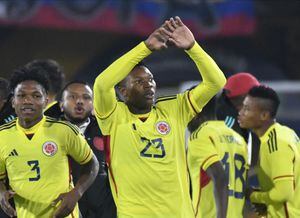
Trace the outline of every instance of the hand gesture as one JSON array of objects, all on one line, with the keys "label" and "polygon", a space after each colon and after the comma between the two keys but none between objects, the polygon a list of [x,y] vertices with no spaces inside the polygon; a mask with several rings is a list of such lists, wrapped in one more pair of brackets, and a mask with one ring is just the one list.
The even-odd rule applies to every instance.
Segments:
[{"label": "hand gesture", "polygon": [[253,203],[252,202],[251,209],[255,211],[255,213],[259,216],[266,216],[267,214],[267,206],[265,204]]},{"label": "hand gesture", "polygon": [[60,194],[52,203],[53,207],[54,206],[59,202],[61,201],[61,203],[57,210],[55,212],[53,217],[56,218],[60,218],[68,216],[74,209],[76,205],[76,204],[80,198],[80,196],[78,192],[74,189],[69,192]]},{"label": "hand gesture", "polygon": [[192,33],[188,28],[186,25],[184,25],[180,18],[177,15],[175,18],[175,21],[172,17],[167,24],[168,27],[172,33],[169,39],[168,40],[177,47],[180,48],[187,50],[191,48],[194,44],[195,43],[195,39]]},{"label": "hand gesture", "polygon": [[16,193],[11,190],[8,190],[4,191],[4,192],[0,194],[0,203],[1,207],[6,214],[11,217],[16,217],[17,215],[17,214],[15,210],[11,205],[9,202],[9,198],[10,200]]},{"label": "hand gesture", "polygon": [[168,40],[172,33],[171,31],[166,28],[166,22],[162,26],[157,29],[149,36],[145,42],[146,45],[151,51],[160,50],[168,47],[166,43],[167,43]]}]

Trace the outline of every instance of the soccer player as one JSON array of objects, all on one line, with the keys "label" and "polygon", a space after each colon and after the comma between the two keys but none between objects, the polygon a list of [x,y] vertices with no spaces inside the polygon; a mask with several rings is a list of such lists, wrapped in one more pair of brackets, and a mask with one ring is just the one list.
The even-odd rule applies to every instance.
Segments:
[{"label": "soccer player", "polygon": [[[71,81],[62,89],[62,98],[60,101],[61,108],[63,112],[62,120],[67,120],[78,127],[86,139],[98,160],[100,164],[100,169],[94,182],[85,193],[79,201],[79,207],[81,214],[84,218],[112,218],[116,217],[116,209],[111,192],[109,184],[107,168],[105,161],[104,145],[106,140],[103,136],[98,126],[96,119],[92,114],[93,106],[93,92],[89,85],[82,81]],[[80,165],[72,160],[71,163],[72,174],[74,182],[77,182],[80,174]]]},{"label": "soccer player", "polygon": [[56,61],[51,59],[36,59],[26,64],[25,67],[32,68],[40,68],[44,70],[45,71],[49,81],[49,86],[48,97],[47,95],[48,101],[47,106],[44,113],[46,116],[55,117],[55,118],[61,115],[60,110],[59,102],[57,101],[58,97],[58,95],[61,91],[65,82],[65,74],[64,74],[62,66]]},{"label": "soccer player", "polygon": [[12,109],[11,100],[11,96],[9,86],[9,82],[5,79],[0,77],[0,125],[7,123],[15,119],[16,115],[13,108]]},{"label": "soccer player", "polygon": [[[76,127],[66,122],[54,120],[43,115],[43,110],[47,103],[47,97],[48,86],[47,79],[44,71],[39,68],[21,68],[14,72],[11,79],[11,86],[14,94],[12,103],[18,117],[17,119],[0,127],[0,204],[3,210],[10,216],[14,216],[30,218],[39,217],[39,218],[60,217],[79,217],[78,212],[77,202],[96,177],[99,167],[98,163],[92,151]],[[75,186],[72,185],[69,174],[68,155],[75,159],[78,163],[82,164],[82,173]],[[12,208],[8,201],[12,196],[16,207],[16,211]],[[9,179],[9,185],[11,189],[7,190],[4,184],[5,177]]]},{"label": "soccer player", "polygon": [[217,116],[218,120],[224,120],[227,126],[231,128],[244,137],[244,138],[248,144],[248,152],[249,158],[248,163],[257,163],[257,154],[252,154],[252,147],[257,148],[259,145],[259,140],[257,136],[253,134],[247,129],[241,128],[237,121],[238,113],[241,108],[243,104],[243,101],[249,91],[252,87],[260,85],[259,81],[255,78],[252,74],[244,72],[240,72],[228,77],[228,78],[223,90],[221,94],[217,100]]},{"label": "soccer player", "polygon": [[[197,218],[216,217],[223,217],[238,218],[243,217],[243,211],[245,200],[244,192],[245,188],[247,165],[247,146],[245,140],[237,133],[230,128],[226,126],[225,122],[216,120],[215,109],[215,98],[212,98],[203,109],[190,123],[189,127],[193,127],[193,129],[189,128],[191,132],[189,139],[188,154],[188,165],[191,179],[192,189],[192,198],[193,204]],[[228,202],[228,210],[227,207],[227,200]]]},{"label": "soccer player", "polygon": [[250,190],[250,202],[264,204],[267,206],[267,211],[268,217],[300,217],[300,161],[299,156],[300,142],[298,137],[293,130],[276,122],[276,115],[280,102],[279,97],[273,89],[265,86],[259,86],[251,89],[243,102],[243,106],[239,113],[239,122],[241,127],[251,129],[259,136],[261,142],[260,146],[259,157],[257,168],[257,173],[261,191]]},{"label": "soccer player", "polygon": [[[222,88],[226,81],[224,75],[210,56],[198,45],[189,29],[183,24],[179,17],[165,21],[161,27],[157,29],[148,37],[146,41],[142,42],[113,63],[97,77],[94,86],[94,105],[100,127],[104,135],[110,135],[110,154],[109,165],[110,181],[119,218],[135,217],[142,218],[164,218],[168,217],[185,218],[195,217],[189,194],[189,183],[186,160],[184,137],[187,124],[218,91]],[[192,90],[178,95],[160,98],[159,97],[154,105],[156,86],[152,73],[147,67],[139,63],[153,52],[167,47],[170,43],[181,49],[184,49],[196,64],[203,78],[203,82]],[[125,102],[116,100],[115,86],[117,85]]]}]

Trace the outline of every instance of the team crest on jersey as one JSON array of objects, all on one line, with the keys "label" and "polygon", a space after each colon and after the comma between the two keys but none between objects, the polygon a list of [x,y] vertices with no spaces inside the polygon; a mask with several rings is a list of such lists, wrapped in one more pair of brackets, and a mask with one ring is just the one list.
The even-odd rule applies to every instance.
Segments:
[{"label": "team crest on jersey", "polygon": [[163,121],[160,122],[159,121],[156,125],[156,128],[159,133],[163,135],[165,135],[169,133],[170,131],[170,126],[167,122]]},{"label": "team crest on jersey", "polygon": [[43,153],[47,156],[54,156],[56,153],[58,149],[57,145],[53,142],[49,141],[50,142],[45,142],[42,147]]}]

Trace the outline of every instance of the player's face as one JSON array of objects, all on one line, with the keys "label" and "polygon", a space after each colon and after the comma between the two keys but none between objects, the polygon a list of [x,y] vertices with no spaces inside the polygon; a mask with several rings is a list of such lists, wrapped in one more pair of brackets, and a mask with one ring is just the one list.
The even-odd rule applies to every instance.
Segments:
[{"label": "player's face", "polygon": [[238,120],[240,127],[248,129],[256,129],[261,127],[263,123],[263,118],[262,118],[264,111],[261,107],[260,105],[261,103],[259,98],[251,97],[252,96],[247,96],[244,100],[243,105],[240,111],[239,112]]},{"label": "player's face", "polygon": [[61,107],[65,115],[68,120],[75,124],[79,124],[83,122],[91,115],[93,108],[93,95],[92,91],[90,87],[86,85],[78,83],[74,83],[74,84],[69,85],[67,89],[63,92],[63,97],[61,105]]},{"label": "player's face", "polygon": [[129,75],[126,82],[126,87],[124,91],[122,93],[124,97],[125,101],[127,105],[133,107],[139,111],[141,111],[150,110],[153,104],[155,99],[156,85],[155,81],[154,81],[152,73],[146,68],[144,67],[136,67]]},{"label": "player's face", "polygon": [[17,86],[14,91],[14,95],[13,99],[12,104],[19,119],[21,124],[25,122],[26,123],[31,123],[28,125],[33,125],[38,122],[42,118],[43,114],[43,111],[47,104],[47,102],[46,93],[44,89],[38,82],[30,80],[26,81],[24,81],[17,85]]}]

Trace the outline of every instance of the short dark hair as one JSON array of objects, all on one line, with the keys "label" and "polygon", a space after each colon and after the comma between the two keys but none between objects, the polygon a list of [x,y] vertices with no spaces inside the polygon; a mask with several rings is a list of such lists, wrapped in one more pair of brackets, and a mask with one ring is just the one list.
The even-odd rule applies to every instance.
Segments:
[{"label": "short dark hair", "polygon": [[64,84],[65,78],[65,74],[64,74],[62,66],[58,65],[60,64],[54,60],[50,59],[37,59],[30,62],[25,65],[28,68],[34,68],[38,67],[43,69],[48,77],[49,83],[49,92],[52,94],[58,94],[61,90]]},{"label": "short dark hair", "polygon": [[35,81],[41,85],[44,89],[46,93],[48,92],[49,88],[49,83],[48,78],[46,75],[46,71],[40,68],[31,68],[23,67],[13,71],[10,81],[10,87],[13,93],[18,84],[19,84],[24,81],[32,80]]},{"label": "short dark hair", "polygon": [[264,85],[260,85],[260,86],[253,87],[249,92],[248,95],[252,97],[255,97],[264,99],[269,101],[271,103],[265,105],[267,111],[268,110],[270,113],[272,118],[274,118],[276,115],[280,104],[280,100],[278,95],[273,89],[269,87]]},{"label": "short dark hair", "polygon": [[[124,86],[125,86],[127,79],[129,74],[115,86],[117,87],[115,88],[119,88],[118,89]],[[136,68],[139,67],[144,67],[148,69],[147,65],[142,61],[138,63],[132,68],[132,69],[131,71]]]},{"label": "short dark hair", "polygon": [[7,79],[0,77],[0,98],[5,99],[9,96],[10,91],[9,87],[9,83]]},{"label": "short dark hair", "polygon": [[85,85],[91,88],[92,89],[91,85],[87,82],[80,80],[74,80],[69,82],[68,82],[61,90],[58,97],[59,101],[63,100],[62,99],[63,93],[70,85],[75,84],[80,84]]},{"label": "short dark hair", "polygon": [[189,122],[187,127],[190,132],[191,133],[195,131],[202,123],[211,120],[215,120],[216,118],[216,98],[215,96],[211,98],[207,104],[203,107],[201,112],[195,115],[195,117]]}]

